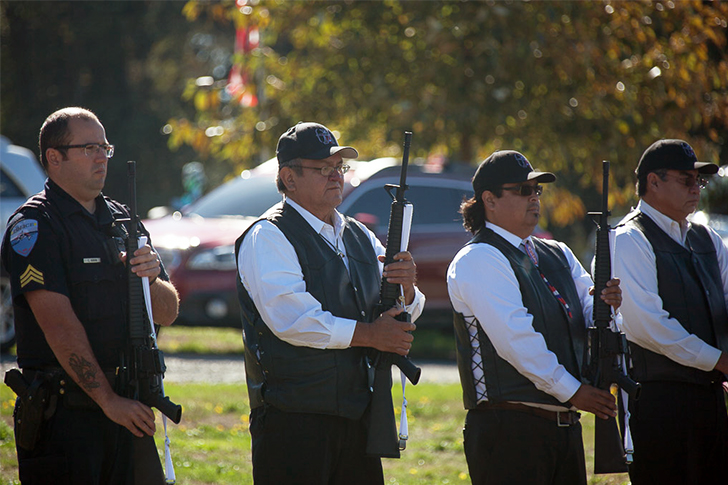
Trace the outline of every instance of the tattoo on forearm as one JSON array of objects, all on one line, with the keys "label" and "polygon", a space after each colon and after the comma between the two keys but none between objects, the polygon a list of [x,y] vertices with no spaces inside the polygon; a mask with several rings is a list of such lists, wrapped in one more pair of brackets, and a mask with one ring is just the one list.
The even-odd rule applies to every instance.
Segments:
[{"label": "tattoo on forearm", "polygon": [[94,389],[100,387],[100,383],[96,379],[97,370],[96,366],[82,357],[74,353],[69,357],[69,365],[77,375],[81,385],[87,390]]}]

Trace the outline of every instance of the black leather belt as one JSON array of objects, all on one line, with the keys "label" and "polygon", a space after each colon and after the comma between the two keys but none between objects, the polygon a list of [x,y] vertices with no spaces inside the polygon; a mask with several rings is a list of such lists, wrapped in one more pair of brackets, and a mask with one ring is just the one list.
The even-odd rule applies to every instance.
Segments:
[{"label": "black leather belt", "polygon": [[477,405],[477,410],[505,410],[521,412],[544,418],[556,423],[560,427],[567,427],[577,423],[580,419],[580,413],[573,411],[553,411],[518,403],[506,402],[496,403],[482,402]]}]

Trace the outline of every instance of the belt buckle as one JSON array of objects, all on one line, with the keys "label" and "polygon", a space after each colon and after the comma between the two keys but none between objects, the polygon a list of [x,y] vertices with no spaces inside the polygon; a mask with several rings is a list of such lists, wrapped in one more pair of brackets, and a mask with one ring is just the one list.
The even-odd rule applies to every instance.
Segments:
[{"label": "belt buckle", "polygon": [[556,411],[557,417],[557,426],[560,427],[569,427],[572,423],[573,425],[572,420],[573,419],[569,418],[568,422],[562,422],[561,416],[563,415],[570,416],[570,411]]}]

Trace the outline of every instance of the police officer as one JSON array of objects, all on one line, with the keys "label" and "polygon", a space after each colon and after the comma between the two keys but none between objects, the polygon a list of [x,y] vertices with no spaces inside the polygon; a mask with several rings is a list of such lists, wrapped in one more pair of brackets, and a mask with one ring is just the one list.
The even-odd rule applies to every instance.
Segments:
[{"label": "police officer", "polygon": [[[16,404],[15,427],[20,480],[25,484],[119,484],[134,483],[134,467],[131,463],[134,449],[144,445],[153,452],[154,414],[147,405],[118,395],[119,378],[115,375],[127,336],[127,276],[125,263],[130,264],[135,274],[150,279],[153,313],[157,324],[170,325],[178,313],[178,297],[152,247],[146,244],[129,257],[120,250],[124,234],[117,220],[130,217],[125,206],[101,195],[114,147],[108,143],[104,128],[94,113],[83,108],[64,108],[50,115],[43,124],[39,135],[40,160],[48,175],[44,191],[32,197],[10,218],[2,246],[2,264],[10,275],[17,337],[17,357],[27,389]],[[153,471],[147,483],[163,483],[158,457],[155,452]]]}]

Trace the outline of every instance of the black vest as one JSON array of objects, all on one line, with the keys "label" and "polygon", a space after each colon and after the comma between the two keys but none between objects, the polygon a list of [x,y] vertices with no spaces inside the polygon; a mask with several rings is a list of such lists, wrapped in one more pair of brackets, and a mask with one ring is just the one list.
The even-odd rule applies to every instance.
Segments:
[{"label": "black vest", "polygon": [[[468,244],[483,243],[493,245],[507,258],[519,283],[524,305],[532,316],[534,329],[543,335],[548,349],[556,355],[559,361],[571,375],[580,380],[586,339],[586,332],[582,306],[573,280],[568,262],[559,246],[550,241],[533,238],[541,270],[569,304],[572,315],[570,319],[563,308],[543,281],[537,269],[526,255],[500,236],[488,228],[482,228]],[[499,356],[481,325],[476,321],[479,343],[485,371],[485,382],[489,402],[517,401],[556,405],[564,405],[553,396],[537,389],[532,381],[518,372],[513,366]],[[472,369],[472,349],[463,314],[455,313],[454,324],[456,333],[458,366],[462,384],[465,409],[473,409],[478,405]]]},{"label": "black vest", "polygon": [[[670,317],[676,319],[689,333],[694,334],[708,344],[719,348],[724,352],[728,352],[728,315],[725,304],[723,286],[715,248],[707,229],[701,225],[693,224],[688,232],[686,240],[687,248],[680,245],[659,228],[652,219],[640,212],[636,213],[622,224],[636,228],[645,235],[655,253],[659,295],[662,300],[664,310],[668,312]],[[665,356],[646,349],[629,341],[633,363],[632,375],[636,381],[676,381],[703,384],[721,380],[721,374],[716,371],[705,372],[695,368],[681,365]]]},{"label": "black vest", "polygon": [[[365,348],[333,349],[324,350],[292,345],[276,337],[263,321],[250,296],[238,277],[237,285],[241,304],[244,336],[246,376],[251,409],[267,404],[288,412],[305,412],[339,416],[359,420],[368,405],[370,397],[364,360]],[[342,260],[296,210],[285,203],[282,208],[266,218],[277,227],[294,247],[302,270],[307,291],[321,303],[323,309],[338,317],[370,322],[379,300],[380,274],[376,254],[365,232],[352,220],[345,217],[344,240],[351,274],[351,278]],[[239,251],[247,230],[236,242],[236,259]]]}]

